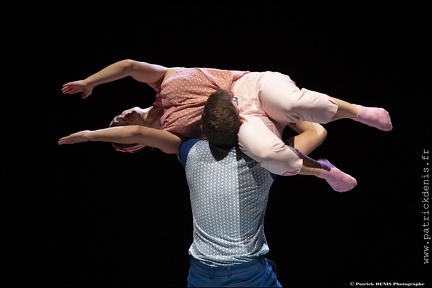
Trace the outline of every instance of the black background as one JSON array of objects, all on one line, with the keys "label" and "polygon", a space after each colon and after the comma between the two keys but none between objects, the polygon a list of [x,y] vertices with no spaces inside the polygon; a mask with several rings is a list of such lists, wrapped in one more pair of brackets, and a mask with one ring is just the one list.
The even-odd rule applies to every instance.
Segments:
[{"label": "black background", "polygon": [[384,107],[391,113],[394,129],[386,133],[347,119],[327,124],[328,138],[311,156],[328,158],[337,166],[357,178],[358,186],[352,191],[341,194],[333,191],[323,179],[301,176],[277,178],[272,189],[266,217],[266,233],[270,248],[269,258],[277,263],[279,281],[286,287],[350,287],[350,282],[413,282],[432,283],[427,273],[431,266],[423,264],[425,240],[423,212],[431,211],[423,208],[423,168],[429,168],[429,162],[421,159],[424,149],[430,150],[431,76],[431,18],[429,1],[290,1],[286,2],[266,1],[46,1],[5,1],[1,3],[2,57],[2,98],[1,251],[1,287],[185,287],[188,268],[188,249],[192,239],[192,225],[188,190],[182,167],[174,155],[167,155],[155,150],[133,155],[115,152],[108,143],[87,143],[59,146],[56,141],[61,137],[80,130],[106,127],[114,115],[133,106],[148,107],[153,102],[154,94],[150,88],[129,78],[96,87],[89,99],[82,100],[78,95],[62,95],[61,86],[66,82],[82,79],[116,61],[128,58],[169,66],[204,67],[257,71],[273,70],[287,74],[300,86],[355,103]]}]

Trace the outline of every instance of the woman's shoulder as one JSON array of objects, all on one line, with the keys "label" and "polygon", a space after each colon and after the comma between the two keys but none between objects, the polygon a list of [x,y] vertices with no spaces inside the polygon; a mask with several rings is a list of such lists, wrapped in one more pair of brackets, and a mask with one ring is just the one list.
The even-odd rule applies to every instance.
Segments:
[{"label": "woman's shoulder", "polygon": [[188,69],[190,68],[180,67],[171,67],[173,68],[169,68],[165,74],[164,80],[168,79],[171,76],[175,73],[184,69]]}]

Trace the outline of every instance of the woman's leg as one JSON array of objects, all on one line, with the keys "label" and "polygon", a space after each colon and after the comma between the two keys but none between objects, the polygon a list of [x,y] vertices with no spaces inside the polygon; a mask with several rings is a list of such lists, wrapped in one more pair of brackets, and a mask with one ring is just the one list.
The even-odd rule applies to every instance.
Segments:
[{"label": "woman's leg", "polygon": [[389,114],[385,109],[377,107],[367,107],[360,105],[354,104],[332,97],[330,99],[337,104],[338,108],[336,114],[331,118],[330,122],[341,119],[349,118],[353,120],[370,126],[384,131],[388,131],[392,130],[392,125],[391,120]]},{"label": "woman's leg", "polygon": [[301,156],[303,159],[303,165],[301,170],[299,174],[304,175],[313,175],[319,178],[326,180],[329,185],[337,192],[345,192],[351,190],[358,184],[355,178],[343,172],[339,169],[333,165],[326,159],[320,159],[316,161],[307,156]]},{"label": "woman's leg", "polygon": [[341,192],[349,191],[357,185],[356,179],[340,170],[331,164],[328,160],[322,159],[317,161],[303,154],[297,150],[285,144],[272,130],[272,123],[268,118],[256,116],[245,116],[239,132],[239,146],[245,154],[259,162],[262,167],[277,175],[287,176],[298,175],[296,174],[315,176],[326,180],[329,185],[336,191]]},{"label": "woman's leg", "polygon": [[337,98],[331,97],[326,94],[310,90],[304,88],[300,89],[294,83],[289,76],[275,72],[265,72],[264,75],[258,83],[259,91],[258,97],[260,108],[280,125],[285,125],[301,121],[306,121],[324,124],[341,119],[350,119],[376,128],[384,131],[388,131],[392,130],[392,124],[388,113],[385,109],[377,107],[368,107],[347,102]]}]

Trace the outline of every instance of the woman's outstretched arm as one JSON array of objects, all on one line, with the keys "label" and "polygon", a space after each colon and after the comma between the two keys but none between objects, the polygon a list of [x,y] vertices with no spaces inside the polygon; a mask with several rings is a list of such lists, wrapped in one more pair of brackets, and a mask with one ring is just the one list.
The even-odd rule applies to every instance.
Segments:
[{"label": "woman's outstretched arm", "polygon": [[84,79],[70,82],[64,84],[61,89],[63,94],[71,94],[82,93],[81,98],[85,98],[91,95],[95,87],[99,85],[121,79],[129,76],[136,80],[147,84],[151,87],[154,88],[162,82],[166,74],[169,70],[169,68],[160,65],[147,63],[142,61],[137,61],[129,59],[125,59],[114,63],[106,67]]},{"label": "woman's outstretched arm", "polygon": [[177,154],[182,141],[178,136],[166,131],[138,125],[130,125],[128,126],[120,126],[94,130],[83,130],[66,136],[59,139],[58,144],[60,145],[81,143],[90,141],[97,142],[106,142],[124,144],[143,144],[160,150],[165,153],[170,154]]}]

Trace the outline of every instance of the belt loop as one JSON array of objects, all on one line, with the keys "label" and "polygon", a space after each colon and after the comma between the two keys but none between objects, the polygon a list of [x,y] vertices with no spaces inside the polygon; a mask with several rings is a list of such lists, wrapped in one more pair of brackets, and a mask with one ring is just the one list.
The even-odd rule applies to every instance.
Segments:
[{"label": "belt loop", "polygon": [[229,266],[227,267],[228,273],[228,278],[230,279],[232,275],[231,272],[231,267]]},{"label": "belt loop", "polygon": [[213,279],[214,275],[214,267],[212,266],[210,266],[210,279]]}]

